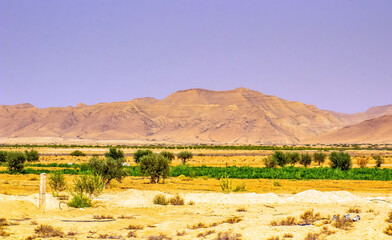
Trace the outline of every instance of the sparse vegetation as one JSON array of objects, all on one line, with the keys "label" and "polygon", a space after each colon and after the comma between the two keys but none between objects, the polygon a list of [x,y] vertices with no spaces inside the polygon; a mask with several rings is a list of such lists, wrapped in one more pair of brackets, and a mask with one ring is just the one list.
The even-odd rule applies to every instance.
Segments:
[{"label": "sparse vegetation", "polygon": [[225,174],[220,180],[220,184],[221,188],[224,193],[228,193],[232,192],[232,183],[231,179],[230,179],[228,174]]},{"label": "sparse vegetation", "polygon": [[177,195],[169,199],[170,204],[173,205],[184,205],[184,199],[182,198],[177,194]]},{"label": "sparse vegetation", "polygon": [[215,233],[215,230],[208,230],[208,231],[197,234],[198,239],[199,238],[203,238],[207,236]]},{"label": "sparse vegetation", "polygon": [[369,160],[366,158],[368,157],[362,156],[358,158],[357,161],[357,165],[358,165],[362,168],[366,168]]},{"label": "sparse vegetation", "polygon": [[389,223],[392,223],[392,211],[388,213],[388,217],[385,221]]},{"label": "sparse vegetation", "polygon": [[236,216],[229,218],[221,222],[222,223],[227,223],[232,224],[240,222],[244,219],[241,218]]},{"label": "sparse vegetation", "polygon": [[242,207],[240,208],[239,208],[235,211],[240,212],[247,212],[246,208]]},{"label": "sparse vegetation", "polygon": [[384,230],[383,232],[388,235],[392,236],[392,224],[389,224]]},{"label": "sparse vegetation", "polygon": [[349,208],[347,212],[350,213],[361,213],[361,210],[358,208]]},{"label": "sparse vegetation", "polygon": [[144,228],[144,227],[140,225],[136,225],[130,224],[127,228],[127,229],[132,230],[143,230]]},{"label": "sparse vegetation", "polygon": [[83,152],[79,150],[76,150],[72,152],[71,151],[70,156],[85,156],[87,155]]},{"label": "sparse vegetation", "polygon": [[298,223],[298,222],[295,217],[292,217],[290,216],[285,219],[283,219],[279,221],[273,221],[269,224],[272,226],[288,226],[297,225]]},{"label": "sparse vegetation", "polygon": [[162,194],[159,194],[155,196],[153,200],[153,203],[159,205],[168,205],[169,201],[167,200],[166,196]]},{"label": "sparse vegetation", "polygon": [[314,209],[306,211],[300,216],[300,219],[303,221],[300,223],[305,224],[313,224],[314,222],[322,219],[320,213],[314,213]]},{"label": "sparse vegetation", "polygon": [[233,233],[229,231],[230,232],[219,232],[216,238],[213,239],[215,240],[241,240],[242,235],[237,233]]},{"label": "sparse vegetation", "polygon": [[158,235],[150,235],[148,238],[148,240],[171,240],[173,239],[164,234],[160,234]]},{"label": "sparse vegetation", "polygon": [[336,220],[332,222],[332,225],[333,227],[345,230],[349,230],[353,225],[353,223],[351,219],[346,219],[346,218],[339,215],[336,215]]},{"label": "sparse vegetation", "polygon": [[46,238],[51,237],[64,237],[65,235],[65,234],[60,228],[56,228],[50,225],[40,225],[34,230],[38,237]]},{"label": "sparse vegetation", "polygon": [[55,172],[49,175],[49,185],[53,192],[53,194],[54,196],[58,196],[58,194],[66,189],[66,184],[65,180],[64,175],[59,172]]},{"label": "sparse vegetation", "polygon": [[114,219],[112,215],[93,215],[93,218],[98,220],[105,219]]},{"label": "sparse vegetation", "polygon": [[343,170],[347,170],[351,169],[352,165],[351,158],[349,154],[344,152],[332,152],[330,156],[331,166],[331,168],[335,169],[337,168]]},{"label": "sparse vegetation", "polygon": [[192,152],[187,151],[183,151],[181,152],[176,156],[181,159],[183,164],[185,164],[187,160],[193,158],[193,156]]}]

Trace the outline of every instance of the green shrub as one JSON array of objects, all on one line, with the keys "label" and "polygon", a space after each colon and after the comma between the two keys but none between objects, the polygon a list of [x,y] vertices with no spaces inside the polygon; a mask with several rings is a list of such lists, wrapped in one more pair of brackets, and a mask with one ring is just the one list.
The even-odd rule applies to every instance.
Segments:
[{"label": "green shrub", "polygon": [[325,153],[319,152],[317,152],[313,154],[314,163],[315,162],[319,163],[317,164],[320,165],[322,163],[324,163],[327,156]]},{"label": "green shrub", "polygon": [[166,196],[162,194],[159,194],[155,196],[153,200],[153,203],[159,205],[168,205],[169,202],[166,198]]},{"label": "green shrub", "polygon": [[232,181],[230,179],[228,174],[225,174],[220,180],[220,184],[221,188],[224,193],[228,193],[232,192]]},{"label": "green shrub", "polygon": [[21,152],[8,152],[7,156],[7,160],[8,170],[12,173],[20,173],[22,172],[24,168],[24,164],[26,160],[26,155]]},{"label": "green shrub", "polygon": [[264,165],[268,168],[276,168],[277,164],[278,166],[278,162],[275,157],[274,159],[272,156],[267,156],[269,157],[264,158]]},{"label": "green shrub", "polygon": [[74,180],[74,184],[72,190],[72,195],[82,195],[87,194],[88,197],[96,196],[100,195],[103,189],[104,185],[102,178],[98,175],[82,175],[75,179]]},{"label": "green shrub", "polygon": [[308,153],[304,153],[300,155],[302,156],[301,157],[300,164],[301,164],[305,167],[306,167],[311,164],[312,160],[312,158],[310,154]]},{"label": "green shrub", "polygon": [[40,160],[39,159],[39,155],[38,151],[34,150],[29,150],[31,151],[25,150],[26,159],[28,162],[32,162]]},{"label": "green shrub", "polygon": [[181,152],[176,156],[181,159],[183,164],[185,164],[187,160],[192,158],[193,156],[193,154],[191,152],[187,151],[183,151]]},{"label": "green shrub", "polygon": [[0,151],[0,164],[3,163],[5,163],[7,159],[7,153],[9,152],[4,151]]},{"label": "green shrub", "polygon": [[134,161],[137,163],[139,163],[141,158],[144,156],[149,155],[154,153],[150,150],[137,150],[134,154]]},{"label": "green shrub", "polygon": [[332,152],[330,156],[331,166],[331,168],[335,169],[338,168],[342,170],[347,170],[351,169],[352,165],[351,158],[349,154],[344,152]]},{"label": "green shrub", "polygon": [[87,195],[83,194],[76,194],[78,195],[74,195],[70,202],[68,202],[68,206],[70,207],[77,208],[84,208],[91,207],[92,205],[92,201]]},{"label": "green shrub", "polygon": [[86,156],[86,154],[79,150],[76,150],[72,152],[71,151],[70,156]]},{"label": "green shrub", "polygon": [[109,150],[109,152],[105,153],[105,157],[107,158],[118,159],[124,159],[124,155],[123,151],[119,150],[116,150],[118,149],[114,147],[110,147]]},{"label": "green shrub", "polygon": [[55,173],[50,174],[49,179],[49,185],[53,191],[53,196],[58,195],[58,193],[65,190],[66,188],[66,184],[65,180],[64,175],[58,172],[53,172]]},{"label": "green shrub", "polygon": [[171,162],[175,157],[174,153],[167,151],[163,151],[159,154],[166,158]]},{"label": "green shrub", "polygon": [[159,154],[150,154],[144,156],[140,158],[139,164],[141,173],[142,173],[146,176],[150,176],[151,178],[151,183],[159,183],[160,179],[161,178],[165,179],[169,176],[170,172],[170,161],[166,158]]},{"label": "green shrub", "polygon": [[383,163],[384,163],[384,160],[381,156],[377,155],[376,155],[372,157],[374,158],[372,159],[376,160],[376,168],[380,168]]},{"label": "green shrub", "polygon": [[117,158],[107,157],[104,159],[103,159],[95,157],[91,158],[88,164],[93,173],[102,177],[102,179],[104,182],[105,187],[109,184],[111,180],[115,179],[120,182],[121,182],[123,178],[127,175],[123,167],[123,163],[125,162],[125,158]]},{"label": "green shrub", "polygon": [[285,166],[288,162],[288,160],[286,154],[281,151],[275,151],[275,152],[272,156],[272,158],[278,163],[276,164],[282,167]]}]

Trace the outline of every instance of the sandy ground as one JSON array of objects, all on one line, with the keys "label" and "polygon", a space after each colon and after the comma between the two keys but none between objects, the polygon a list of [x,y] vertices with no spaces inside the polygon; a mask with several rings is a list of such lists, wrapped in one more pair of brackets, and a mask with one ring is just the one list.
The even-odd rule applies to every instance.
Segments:
[{"label": "sandy ground", "polygon": [[[343,230],[335,228],[329,224],[323,225],[336,232],[324,239],[386,239],[391,238],[382,232],[388,225],[385,220],[392,207],[392,195],[379,197],[374,193],[359,196],[346,191],[322,192],[313,190],[309,190],[295,194],[253,193],[185,193],[180,195],[186,202],[193,201],[195,205],[171,206],[153,205],[153,197],[158,194],[165,194],[168,198],[174,195],[156,191],[130,189],[122,192],[108,192],[96,199],[97,207],[84,209],[77,209],[65,207],[60,211],[59,206],[59,201],[48,193],[47,200],[47,209],[43,211],[38,209],[38,195],[20,196],[0,194],[0,217],[19,225],[11,225],[6,228],[11,235],[8,239],[23,239],[34,234],[35,224],[48,224],[61,228],[65,233],[74,232],[78,234],[67,239],[76,239],[99,238],[105,235],[126,238],[131,230],[125,229],[130,225],[143,225],[143,230],[136,230],[137,239],[147,239],[152,235],[164,234],[174,239],[198,239],[198,234],[211,231],[210,235],[199,239],[214,239],[219,232],[231,231],[242,235],[242,239],[267,239],[274,236],[283,239],[284,234],[293,234],[292,239],[304,239],[309,232],[320,232],[323,226],[320,220],[313,225],[299,226],[271,226],[270,222],[292,216],[297,218],[307,210],[313,209],[324,217],[331,216],[335,214],[346,214],[349,208],[361,209],[361,220],[354,223],[353,228],[349,230]],[[94,221],[94,215],[108,215],[113,216],[114,220],[106,222],[98,222]],[[235,216],[240,217],[242,221],[233,224],[221,222]],[[194,225],[204,223],[208,228],[190,229]],[[237,212],[241,208],[245,208],[246,212]],[[184,236],[176,236],[180,232],[184,232]],[[121,216],[128,217],[123,220]]]}]

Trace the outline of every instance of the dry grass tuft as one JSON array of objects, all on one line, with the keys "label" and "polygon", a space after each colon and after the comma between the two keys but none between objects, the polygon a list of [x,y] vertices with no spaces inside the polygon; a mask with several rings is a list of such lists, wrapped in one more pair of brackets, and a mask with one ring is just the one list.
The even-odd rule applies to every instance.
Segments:
[{"label": "dry grass tuft", "polygon": [[173,205],[184,205],[184,199],[182,198],[178,195],[176,195],[176,196],[169,199],[170,204]]},{"label": "dry grass tuft", "polygon": [[140,225],[135,225],[131,224],[126,228],[129,230],[143,230],[144,228],[144,227]]},{"label": "dry grass tuft", "polygon": [[244,219],[241,218],[236,216],[234,217],[232,217],[227,219],[221,222],[223,223],[227,223],[232,224],[240,222]]},{"label": "dry grass tuft", "polygon": [[153,203],[159,205],[168,205],[169,202],[166,198],[166,196],[162,194],[159,194],[155,196],[153,200]]},{"label": "dry grass tuft", "polygon": [[235,211],[240,212],[247,212],[246,208],[242,207],[240,208],[239,208]]},{"label": "dry grass tuft", "polygon": [[134,219],[136,218],[132,216],[128,216],[122,215],[116,218],[121,219]]},{"label": "dry grass tuft", "polygon": [[191,201],[188,202],[188,205],[195,205],[195,202],[191,200]]},{"label": "dry grass tuft", "polygon": [[40,225],[34,230],[35,232],[38,236],[39,237],[45,238],[50,237],[64,237],[65,235],[63,231],[59,228],[56,228],[50,225]]},{"label": "dry grass tuft", "polygon": [[109,215],[94,215],[93,218],[98,220],[105,219],[114,219],[113,216]]},{"label": "dry grass tuft", "polygon": [[385,221],[389,223],[392,223],[392,212],[389,212],[388,215],[388,217]]},{"label": "dry grass tuft", "polygon": [[186,235],[186,231],[177,231],[176,235],[178,236],[182,236]]},{"label": "dry grass tuft", "polygon": [[343,229],[344,230],[348,230],[353,227],[353,223],[351,219],[347,219],[344,217],[342,217],[339,215],[336,216],[336,221],[333,221],[332,224],[335,228]]},{"label": "dry grass tuft", "polygon": [[161,235],[150,235],[148,238],[148,240],[171,240],[173,239],[163,234],[159,234]]},{"label": "dry grass tuft", "polygon": [[127,237],[130,238],[137,238],[137,236],[136,231],[130,231],[129,233],[128,231]]},{"label": "dry grass tuft", "polygon": [[285,219],[282,219],[282,220],[278,222],[279,221],[272,221],[270,224],[273,226],[288,226],[297,225],[298,222],[297,221],[295,217],[292,217],[290,216]]},{"label": "dry grass tuft", "polygon": [[301,223],[304,224],[312,224],[316,221],[321,220],[321,218],[320,213],[314,213],[314,212],[313,208],[312,210],[305,211],[300,217],[302,221]]},{"label": "dry grass tuft", "polygon": [[383,232],[386,234],[391,236],[392,234],[392,224],[389,224],[385,230]]},{"label": "dry grass tuft", "polygon": [[361,213],[361,210],[358,208],[349,208],[347,212],[350,213]]},{"label": "dry grass tuft", "polygon": [[203,237],[203,238],[216,232],[214,231],[216,230],[209,230],[203,233],[200,233],[196,236],[199,238]]},{"label": "dry grass tuft", "polygon": [[280,240],[280,237],[278,236],[273,236],[271,237],[270,237],[266,240]]},{"label": "dry grass tuft", "polygon": [[197,229],[204,228],[208,228],[208,227],[205,223],[199,222],[199,223],[192,226],[188,226],[189,229]]},{"label": "dry grass tuft", "polygon": [[283,235],[283,238],[293,238],[294,237],[293,234],[289,233],[287,233]]},{"label": "dry grass tuft", "polygon": [[240,234],[229,232],[220,232],[214,240],[241,240],[242,235]]},{"label": "dry grass tuft", "polygon": [[319,240],[320,238],[320,233],[308,233],[305,238],[304,240]]}]

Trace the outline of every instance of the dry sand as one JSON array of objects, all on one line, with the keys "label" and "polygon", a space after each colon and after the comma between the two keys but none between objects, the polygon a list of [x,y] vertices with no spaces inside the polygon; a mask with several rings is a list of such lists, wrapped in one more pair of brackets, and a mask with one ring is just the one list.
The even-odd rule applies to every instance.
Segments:
[{"label": "dry sand", "polygon": [[[38,195],[21,196],[7,195],[0,194],[0,216],[20,224],[7,227],[7,231],[11,233],[10,239],[24,239],[28,236],[32,236],[37,226],[30,223],[35,220],[38,224],[49,224],[61,228],[65,233],[72,232],[77,232],[76,239],[97,238],[105,234],[112,236],[121,236],[125,238],[130,231],[125,228],[131,224],[142,225],[145,229],[136,231],[138,238],[145,239],[151,235],[158,235],[162,233],[175,239],[197,239],[198,234],[211,230],[216,231],[204,239],[214,239],[219,232],[230,231],[242,234],[242,239],[267,239],[273,236],[278,236],[282,239],[283,235],[289,233],[293,234],[293,239],[304,239],[308,232],[319,232],[322,227],[313,225],[301,226],[271,226],[269,222],[293,216],[298,218],[304,211],[312,209],[325,217],[335,214],[346,214],[349,208],[357,208],[361,210],[361,220],[354,223],[354,227],[350,230],[339,230],[327,224],[330,230],[336,231],[336,233],[326,237],[326,239],[386,239],[390,237],[382,232],[388,225],[385,221],[388,213],[391,209],[392,197],[378,197],[373,192],[367,196],[358,196],[346,191],[324,192],[309,190],[294,195],[269,193],[262,194],[252,193],[188,193],[180,194],[185,200],[185,202],[194,201],[196,205],[172,206],[153,205],[152,200],[156,194],[165,194],[168,198],[174,195],[156,191],[145,191],[130,189],[126,191],[102,194],[97,200],[99,207],[83,209],[75,209],[66,207],[62,210],[58,209],[59,201],[48,193],[47,198],[47,208],[44,212],[38,209]],[[225,223],[212,227],[193,230],[187,228],[201,222],[207,225],[221,222],[233,216],[241,217],[243,221],[233,224]],[[102,222],[94,222],[93,215],[112,215],[116,221]],[[236,209],[244,207],[247,212],[237,212]],[[185,231],[185,236],[177,236],[177,232]],[[130,219],[119,219],[118,216],[126,216]]]}]

